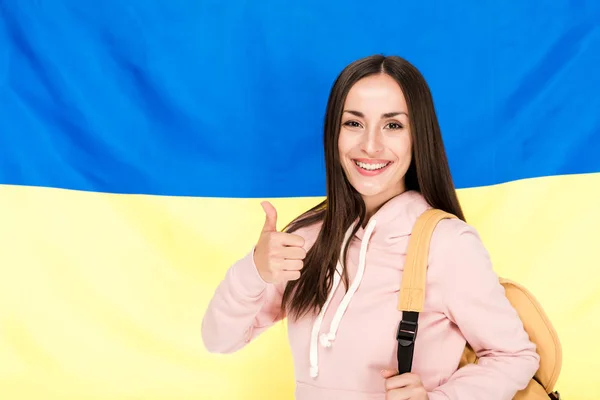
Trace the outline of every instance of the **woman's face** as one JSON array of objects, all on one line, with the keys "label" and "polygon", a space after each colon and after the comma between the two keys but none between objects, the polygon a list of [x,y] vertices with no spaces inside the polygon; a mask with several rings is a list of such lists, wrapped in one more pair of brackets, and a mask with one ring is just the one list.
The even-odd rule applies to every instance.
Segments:
[{"label": "woman's face", "polygon": [[341,164],[347,178],[356,191],[360,193],[370,214],[391,198],[405,191],[405,175],[410,165],[412,144],[407,105],[402,90],[395,80],[386,74],[377,74],[362,79],[355,84],[349,92],[344,105],[338,147]]}]

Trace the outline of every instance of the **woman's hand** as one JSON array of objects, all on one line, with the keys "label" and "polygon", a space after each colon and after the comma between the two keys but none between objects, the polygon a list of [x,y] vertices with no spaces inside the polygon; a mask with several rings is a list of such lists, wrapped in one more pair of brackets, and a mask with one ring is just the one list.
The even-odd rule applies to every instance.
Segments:
[{"label": "woman's hand", "polygon": [[382,370],[382,375],[385,379],[386,396],[386,400],[428,400],[428,395],[419,376],[412,373],[408,373],[399,375],[397,370]]},{"label": "woman's hand", "polygon": [[257,244],[255,248],[254,259],[258,272],[263,280],[269,283],[284,283],[291,280],[295,280],[300,278],[304,258],[306,257],[306,252],[303,247],[304,245],[304,240],[302,236],[277,231],[276,227],[277,219],[277,211],[271,203],[265,201],[261,203],[265,212],[265,223],[262,230]]}]

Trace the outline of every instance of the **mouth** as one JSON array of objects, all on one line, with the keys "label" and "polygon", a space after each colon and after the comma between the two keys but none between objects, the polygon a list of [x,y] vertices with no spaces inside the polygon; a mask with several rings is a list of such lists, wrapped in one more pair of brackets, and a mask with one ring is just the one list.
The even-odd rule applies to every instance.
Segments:
[{"label": "mouth", "polygon": [[366,176],[372,176],[377,175],[381,173],[387,169],[393,162],[386,160],[363,160],[353,159],[352,161],[357,168],[358,172]]}]

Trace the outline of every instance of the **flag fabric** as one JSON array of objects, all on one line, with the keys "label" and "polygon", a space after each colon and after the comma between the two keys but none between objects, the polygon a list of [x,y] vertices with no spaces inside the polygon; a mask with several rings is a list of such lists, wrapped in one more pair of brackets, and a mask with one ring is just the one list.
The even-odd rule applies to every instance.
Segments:
[{"label": "flag fabric", "polygon": [[591,1],[419,2],[341,2],[138,0],[123,2],[1,0],[0,9],[0,396],[3,400],[240,399],[293,399],[294,379],[284,322],[277,324],[244,349],[232,355],[208,355],[201,341],[201,319],[213,292],[229,266],[253,247],[265,218],[259,203],[268,198],[278,208],[280,227],[320,200],[326,191],[321,127],[329,89],[343,67],[357,58],[376,53],[400,55],[418,66],[431,86],[453,174],[468,221],[480,231],[499,275],[523,283],[541,302],[557,330],[563,346],[563,367],[557,388],[569,399],[596,399],[592,360],[599,356],[600,264],[597,250],[600,237],[600,46],[600,3]]}]

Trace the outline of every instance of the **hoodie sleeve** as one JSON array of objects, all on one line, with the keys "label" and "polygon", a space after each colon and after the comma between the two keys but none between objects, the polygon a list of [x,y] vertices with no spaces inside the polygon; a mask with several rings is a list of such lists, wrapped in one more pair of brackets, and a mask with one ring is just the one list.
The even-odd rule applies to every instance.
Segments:
[{"label": "hoodie sleeve", "polygon": [[429,394],[429,400],[473,400],[477,399],[498,400],[512,399],[516,392],[525,388],[539,367],[539,356],[536,352],[536,347],[530,340],[517,313],[508,300],[496,274],[493,270],[489,255],[474,228],[461,221],[441,221],[447,222],[446,226],[453,228],[451,234],[443,236],[444,243],[440,243],[437,262],[443,270],[443,298],[446,308],[446,314],[458,327],[479,358],[478,363],[468,365],[456,371],[449,380]]},{"label": "hoodie sleeve", "polygon": [[205,313],[202,323],[202,338],[207,351],[214,353],[232,353],[242,348],[261,333],[283,318],[280,309],[284,285],[276,285],[265,282],[260,276],[254,262],[254,248],[246,256],[232,265],[227,272],[225,277],[216,289]]}]

